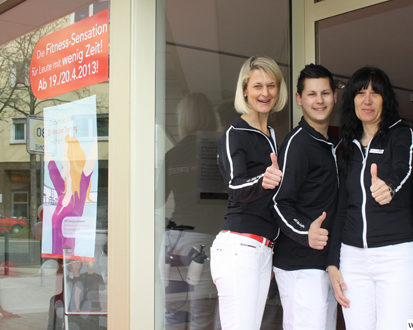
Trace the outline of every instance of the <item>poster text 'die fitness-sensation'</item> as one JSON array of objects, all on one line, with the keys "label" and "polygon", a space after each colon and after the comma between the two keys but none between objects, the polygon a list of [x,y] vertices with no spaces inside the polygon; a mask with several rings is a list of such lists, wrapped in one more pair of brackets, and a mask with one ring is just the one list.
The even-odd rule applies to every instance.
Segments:
[{"label": "poster text 'die fitness-sensation'", "polygon": [[32,90],[35,96],[39,99],[45,99],[108,80],[108,51],[109,29],[109,8],[99,13],[46,36],[39,40],[33,52],[31,61],[30,72],[30,81]]}]

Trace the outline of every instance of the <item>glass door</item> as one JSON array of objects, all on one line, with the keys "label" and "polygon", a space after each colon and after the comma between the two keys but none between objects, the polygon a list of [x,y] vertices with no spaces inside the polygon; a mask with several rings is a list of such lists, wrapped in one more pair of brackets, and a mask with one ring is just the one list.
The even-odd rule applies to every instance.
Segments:
[{"label": "glass door", "polygon": [[[292,22],[292,81],[293,88],[292,93],[295,93],[295,87],[300,70],[308,63],[318,63],[327,66],[333,73],[337,74],[335,67],[323,62],[328,51],[335,51],[340,48],[340,53],[334,55],[338,63],[352,51],[358,59],[364,59],[365,57],[360,56],[354,46],[344,49],[340,42],[341,34],[336,34],[334,29],[330,30],[331,35],[337,43],[336,49],[333,43],[326,43],[325,37],[325,27],[337,19],[348,19],[348,15],[356,15],[359,21],[363,21],[364,15],[371,10],[374,11],[378,4],[382,4],[386,6],[392,6],[387,3],[404,3],[406,6],[410,1],[369,0],[351,0],[347,1],[333,0],[299,0],[291,2]],[[293,112],[293,127],[297,124],[301,117],[301,112],[295,103],[292,104]],[[352,33],[359,33],[362,37],[361,30],[354,29]],[[369,49],[367,45],[367,51],[364,51],[366,58],[369,54]],[[368,33],[364,33],[366,39],[372,35]],[[366,40],[366,45],[372,43],[371,40]],[[352,26],[351,22],[348,22],[348,27]]]},{"label": "glass door", "polygon": [[[316,61],[328,67],[334,74],[334,78],[340,82],[340,86],[344,86],[349,77],[359,68],[366,65],[376,66],[385,71],[393,84],[399,103],[401,116],[409,120],[413,120],[413,85],[411,79],[413,72],[410,64],[412,51],[413,37],[409,31],[413,31],[413,23],[410,18],[413,13],[413,2],[404,0],[394,0],[326,18],[316,22]],[[339,115],[337,114],[333,120],[333,125],[339,125]],[[340,105],[335,109],[339,111]]]},{"label": "glass door", "polygon": [[[234,109],[234,98],[237,76],[242,63],[249,57],[255,55],[269,55],[277,61],[288,84],[290,75],[289,20],[289,1],[262,1],[259,15],[251,15],[256,9],[256,4],[248,1],[216,1],[210,2],[158,1],[160,7],[165,6],[164,16],[158,18],[157,65],[156,154],[157,159],[156,180],[155,240],[156,256],[156,329],[220,329],[217,293],[210,274],[210,248],[215,237],[222,227],[227,205],[227,197],[221,175],[218,169],[216,158],[218,140],[238,115]],[[280,300],[273,283],[264,317],[262,329],[273,329],[281,324]],[[277,139],[280,143],[290,128],[290,112],[288,104],[282,111],[271,117],[270,122],[277,134]]]},{"label": "glass door", "polygon": [[[342,91],[351,75],[359,68],[366,65],[378,67],[386,72],[392,82],[400,107],[400,115],[408,120],[413,120],[413,85],[411,80],[412,70],[409,56],[412,52],[413,38],[409,32],[413,30],[413,24],[410,18],[413,14],[413,2],[404,0],[382,1],[351,1],[341,2],[332,0],[317,1],[306,0],[302,4],[305,9],[301,14],[305,23],[301,38],[299,33],[294,34],[294,18],[299,19],[300,11],[296,11],[297,16],[293,16],[293,39],[302,40],[302,56],[293,60],[294,71],[301,69],[303,64],[313,62],[321,64],[330,69],[338,86],[339,95],[331,125],[339,127]],[[345,329],[344,321],[339,307],[338,312],[337,329]],[[294,113],[294,121],[299,116]]]}]

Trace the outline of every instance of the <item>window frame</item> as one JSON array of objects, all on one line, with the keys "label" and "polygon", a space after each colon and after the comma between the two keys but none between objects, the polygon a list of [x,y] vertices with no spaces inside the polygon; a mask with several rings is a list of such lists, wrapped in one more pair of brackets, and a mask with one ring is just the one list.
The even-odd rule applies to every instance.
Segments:
[{"label": "window frame", "polygon": [[[13,217],[17,217],[15,211],[15,205],[26,205],[26,210],[27,218],[29,215],[29,192],[27,191],[12,191],[11,194],[12,194],[11,198],[12,214]],[[26,196],[26,202],[15,202],[15,195],[17,194],[25,194]]]},{"label": "window frame", "polygon": [[[109,113],[98,113],[96,117],[97,123],[97,137],[98,141],[108,141],[109,137],[108,138],[109,130]],[[98,125],[99,119],[107,119],[107,135],[99,135],[99,129]]]},{"label": "window frame", "polygon": [[[10,144],[26,144],[26,118],[24,117],[21,117],[17,118],[13,118],[11,119],[10,136]],[[16,124],[22,124],[24,125],[23,130],[24,134],[24,138],[22,139],[16,139]]]}]

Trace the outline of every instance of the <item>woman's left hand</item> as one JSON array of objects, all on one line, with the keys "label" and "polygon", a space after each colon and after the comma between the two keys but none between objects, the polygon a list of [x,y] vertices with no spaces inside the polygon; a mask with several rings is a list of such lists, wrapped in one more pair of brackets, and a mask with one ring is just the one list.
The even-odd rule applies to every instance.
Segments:
[{"label": "woman's left hand", "polygon": [[376,201],[378,203],[381,205],[389,204],[390,203],[392,199],[392,195],[389,186],[382,180],[377,176],[377,164],[373,163],[370,170],[372,179],[372,183],[370,188],[372,196]]},{"label": "woman's left hand", "polygon": [[349,308],[350,306],[350,299],[346,298],[343,291],[347,290],[347,287],[344,281],[340,270],[335,266],[330,265],[327,269],[333,289],[334,289],[335,297],[337,301],[341,306],[345,308]]}]

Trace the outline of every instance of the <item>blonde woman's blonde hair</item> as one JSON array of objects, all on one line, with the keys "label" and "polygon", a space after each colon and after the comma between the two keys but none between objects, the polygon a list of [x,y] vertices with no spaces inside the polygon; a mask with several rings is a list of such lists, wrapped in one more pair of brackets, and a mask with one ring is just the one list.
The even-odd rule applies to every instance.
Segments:
[{"label": "blonde woman's blonde hair", "polygon": [[181,138],[194,133],[197,131],[215,131],[217,128],[217,119],[212,104],[204,94],[200,93],[189,93],[178,103],[177,107],[178,125],[179,133]]},{"label": "blonde woman's blonde hair", "polygon": [[[72,193],[73,197],[76,193],[79,199],[80,197],[80,185],[81,177],[86,162],[86,158],[85,153],[81,147],[79,142],[77,138],[66,134],[65,140],[67,144],[67,155],[70,165],[70,172]],[[87,198],[90,202],[91,200],[89,197],[90,187],[91,189],[90,182],[87,193]],[[65,178],[65,188],[67,185],[67,181],[66,183],[67,178]]]},{"label": "blonde woman's blonde hair", "polygon": [[288,96],[287,87],[284,78],[278,65],[272,58],[264,56],[257,57],[253,56],[245,61],[240,70],[236,90],[234,105],[237,112],[242,114],[250,113],[252,109],[249,106],[244,94],[253,71],[258,70],[262,70],[276,81],[278,89],[278,93],[277,100],[274,107],[270,112],[276,112],[282,110],[287,102]]}]

